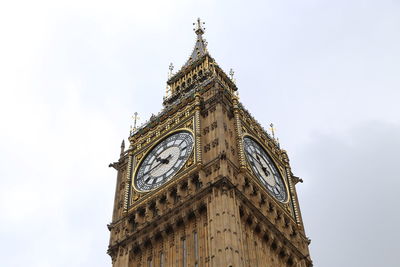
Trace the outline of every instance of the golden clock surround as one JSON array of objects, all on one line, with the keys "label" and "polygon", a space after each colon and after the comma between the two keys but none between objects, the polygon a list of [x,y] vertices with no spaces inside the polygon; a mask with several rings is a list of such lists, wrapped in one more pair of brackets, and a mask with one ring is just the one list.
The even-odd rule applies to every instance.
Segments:
[{"label": "golden clock surround", "polygon": [[195,151],[196,147],[196,142],[194,133],[192,129],[188,128],[179,128],[167,133],[167,134],[162,136],[150,146],[145,149],[146,150],[142,152],[139,154],[143,155],[140,159],[135,165],[134,171],[132,173],[131,182],[131,188],[140,194],[143,194],[151,192],[155,190],[160,187],[158,187],[150,190],[139,190],[135,185],[134,180],[137,174],[138,170],[141,165],[141,164],[148,154],[161,142],[166,139],[170,136],[175,134],[179,132],[186,132],[190,133],[193,139],[193,146],[189,155],[187,159],[183,165],[174,175],[175,177],[172,178],[160,186],[167,186],[172,180],[177,179],[181,176],[180,171],[181,173],[189,161],[192,156],[194,159],[193,165],[194,164],[196,163],[196,157],[195,159],[196,153]]}]

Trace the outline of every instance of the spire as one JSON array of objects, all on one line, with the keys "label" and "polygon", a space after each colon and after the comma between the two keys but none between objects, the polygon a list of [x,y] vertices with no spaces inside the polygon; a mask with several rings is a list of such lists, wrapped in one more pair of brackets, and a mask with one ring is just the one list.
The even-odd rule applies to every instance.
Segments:
[{"label": "spire", "polygon": [[120,155],[124,155],[123,154],[125,150],[125,144],[124,140],[122,140],[121,147]]},{"label": "spire", "polygon": [[206,49],[207,42],[203,39],[202,35],[204,34],[205,30],[206,29],[202,26],[206,23],[202,22],[201,22],[200,18],[198,18],[196,23],[193,23],[195,26],[194,30],[197,36],[196,42],[192,53],[188,60],[184,65],[183,68],[187,67],[188,66],[193,62],[200,58],[206,54],[207,54],[207,47]]}]

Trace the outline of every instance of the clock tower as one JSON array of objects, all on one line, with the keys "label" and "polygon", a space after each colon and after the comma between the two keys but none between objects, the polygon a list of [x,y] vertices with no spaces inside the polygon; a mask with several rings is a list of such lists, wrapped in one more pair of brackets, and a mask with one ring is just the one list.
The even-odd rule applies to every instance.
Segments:
[{"label": "clock tower", "polygon": [[163,110],[143,125],[130,133],[128,149],[122,142],[119,160],[109,165],[117,170],[116,188],[112,221],[108,226],[110,237],[108,252],[112,259],[112,267],[185,267],[294,266],[305,267],[312,266],[308,247],[310,240],[306,237],[295,186],[301,179],[293,175],[287,154],[244,107],[239,100],[235,83],[219,66],[207,50],[202,23],[198,20],[195,27],[196,42],[191,56],[179,71],[171,75],[167,82],[168,94],[163,101]]}]

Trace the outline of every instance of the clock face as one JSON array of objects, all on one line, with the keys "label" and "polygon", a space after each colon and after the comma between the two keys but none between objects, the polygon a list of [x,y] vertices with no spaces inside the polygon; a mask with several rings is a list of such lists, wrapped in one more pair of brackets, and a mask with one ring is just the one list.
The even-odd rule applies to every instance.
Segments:
[{"label": "clock face", "polygon": [[182,131],[173,134],[164,139],[148,152],[140,164],[135,175],[134,184],[137,190],[142,191],[149,191],[157,188],[168,181],[180,170],[187,160],[190,155],[193,148],[193,143],[194,143],[192,134],[186,131]]},{"label": "clock face", "polygon": [[285,186],[283,179],[276,167],[271,158],[261,145],[259,144],[253,139],[249,137],[244,137],[244,149],[246,157],[253,171],[258,178],[261,182],[274,197],[281,202],[285,201],[287,197]]}]

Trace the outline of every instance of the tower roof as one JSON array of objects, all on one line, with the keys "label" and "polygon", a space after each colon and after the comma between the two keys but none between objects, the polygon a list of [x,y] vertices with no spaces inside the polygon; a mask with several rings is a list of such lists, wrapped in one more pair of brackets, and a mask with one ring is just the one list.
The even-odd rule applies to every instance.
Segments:
[{"label": "tower roof", "polygon": [[[230,87],[233,91],[237,91],[237,88],[232,79],[228,77],[211,56],[207,49],[207,43],[203,36],[205,31],[204,24],[198,17],[197,22],[192,24],[195,25],[194,31],[196,34],[196,41],[190,57],[178,72],[174,74],[170,73],[169,79],[167,81],[167,90],[172,94],[166,97],[168,103],[180,96],[176,95],[175,97],[169,97],[175,94],[185,92],[189,90],[196,84],[202,81],[212,75],[219,75],[219,79],[223,79]],[[198,74],[196,68],[200,66],[200,70]],[[186,88],[182,92],[182,87]],[[191,74],[187,77],[186,77],[187,74]]]},{"label": "tower roof", "polygon": [[205,40],[204,40],[202,36],[205,32],[205,28],[203,27],[204,23],[205,22],[201,22],[200,18],[198,18],[196,23],[192,23],[196,26],[194,30],[197,36],[195,45],[191,55],[187,61],[183,66],[182,69],[186,68],[188,66],[192,63],[199,59],[203,56],[208,53],[207,48],[206,49],[207,44]]}]

